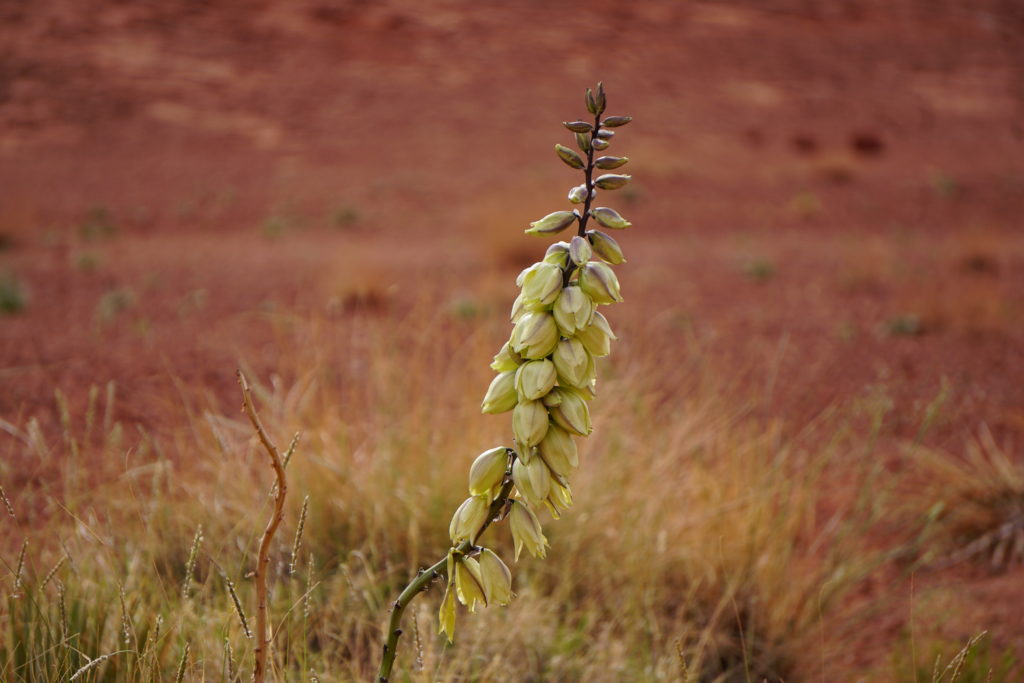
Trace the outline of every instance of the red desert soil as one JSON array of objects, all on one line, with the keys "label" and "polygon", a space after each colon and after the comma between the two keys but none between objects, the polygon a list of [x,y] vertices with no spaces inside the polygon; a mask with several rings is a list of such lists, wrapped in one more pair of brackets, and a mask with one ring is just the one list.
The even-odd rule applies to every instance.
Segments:
[{"label": "red desert soil", "polygon": [[[280,364],[266,310],[327,316],[343,327],[350,316],[401,313],[401,289],[428,280],[433,288],[502,308],[512,276],[538,249],[520,234],[526,222],[559,205],[570,177],[550,153],[553,142],[567,138],[558,121],[580,115],[583,88],[602,78],[609,88],[611,112],[635,116],[624,146],[637,182],[617,201],[637,226],[622,236],[631,261],[622,274],[627,300],[619,327],[636,331],[652,318],[677,321],[679,353],[696,344],[740,400],[755,396],[761,409],[798,427],[830,405],[891,400],[886,435],[913,436],[928,404],[945,388],[948,399],[927,443],[954,451],[983,423],[1012,451],[1024,433],[1024,8],[1017,2],[595,2],[571,8],[557,3],[347,2],[124,3],[113,0],[42,0],[0,6],[0,269],[24,283],[29,297],[24,311],[0,318],[0,418],[16,424],[32,414],[53,429],[55,387],[82,406],[89,386],[116,380],[122,417],[158,430],[179,400],[176,386],[205,391],[226,411],[237,403],[232,371],[241,358],[265,375]],[[995,607],[1020,583],[993,592],[976,580],[964,587]],[[992,608],[1005,634],[1024,629],[1021,616]]]}]

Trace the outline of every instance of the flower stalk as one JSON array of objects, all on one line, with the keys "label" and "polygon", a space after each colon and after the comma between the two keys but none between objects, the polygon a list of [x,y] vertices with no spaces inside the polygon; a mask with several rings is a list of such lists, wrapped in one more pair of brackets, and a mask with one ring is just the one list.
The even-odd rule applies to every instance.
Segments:
[{"label": "flower stalk", "polygon": [[612,267],[625,261],[618,243],[603,232],[587,229],[590,217],[603,228],[621,230],[633,225],[612,208],[593,206],[598,193],[622,188],[632,177],[612,172],[594,178],[594,169],[617,169],[628,162],[628,157],[594,156],[610,146],[616,129],[632,121],[628,116],[601,117],[607,107],[603,83],[587,91],[585,101],[594,122],[580,120],[562,123],[574,135],[579,152],[558,143],[554,149],[560,160],[572,169],[583,172],[584,182],[569,189],[568,200],[581,208],[553,212],[531,223],[526,233],[540,236],[555,235],[576,224],[573,238],[550,245],[543,259],[521,272],[515,283],[522,289],[511,310],[511,337],[495,356],[491,367],[497,374],[484,395],[481,411],[489,415],[511,411],[514,447],[495,447],[478,456],[469,470],[469,497],[457,508],[450,525],[451,546],[446,555],[430,567],[421,570],[393,602],[377,680],[386,683],[391,675],[402,630],[401,619],[410,602],[439,579],[446,583],[439,613],[439,630],[453,642],[458,601],[472,613],[480,606],[508,604],[512,597],[510,570],[494,550],[477,544],[490,525],[508,517],[517,562],[523,548],[536,558],[545,558],[548,546],[539,514],[545,508],[555,520],[573,503],[569,477],[580,464],[574,436],[586,437],[593,431],[588,403],[596,397],[596,358],[608,355],[615,334],[597,307],[623,301],[619,283]]}]

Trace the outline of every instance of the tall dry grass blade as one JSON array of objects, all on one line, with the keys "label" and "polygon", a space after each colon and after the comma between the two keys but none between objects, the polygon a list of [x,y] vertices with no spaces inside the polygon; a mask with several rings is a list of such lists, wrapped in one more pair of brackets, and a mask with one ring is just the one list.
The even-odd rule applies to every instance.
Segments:
[{"label": "tall dry grass blade", "polygon": [[221,574],[224,580],[241,624],[244,634],[247,639],[252,639],[252,634],[244,610],[236,592],[234,583],[228,578],[226,574]]},{"label": "tall dry grass blade", "polygon": [[95,659],[89,660],[86,656],[87,663],[76,671],[69,679],[69,683],[77,680],[84,674],[96,668],[106,661],[115,656],[126,652],[128,651],[118,651],[105,654]]},{"label": "tall dry grass blade", "polygon": [[199,551],[203,538],[202,527],[201,523],[198,527],[193,539],[186,565],[185,574],[182,585],[181,595],[184,600],[188,600],[190,596],[191,586]]},{"label": "tall dry grass blade", "polygon": [[12,504],[7,496],[5,491],[1,485],[0,488],[0,501],[4,506],[8,514],[12,519],[16,519],[16,515]]},{"label": "tall dry grass blade", "polygon": [[182,683],[184,680],[190,652],[190,642],[186,641],[175,679],[175,683]]},{"label": "tall dry grass blade", "polygon": [[301,542],[308,510],[309,496],[306,495],[303,501],[292,547],[289,565],[289,574],[293,576],[296,570],[298,552],[300,547]]}]

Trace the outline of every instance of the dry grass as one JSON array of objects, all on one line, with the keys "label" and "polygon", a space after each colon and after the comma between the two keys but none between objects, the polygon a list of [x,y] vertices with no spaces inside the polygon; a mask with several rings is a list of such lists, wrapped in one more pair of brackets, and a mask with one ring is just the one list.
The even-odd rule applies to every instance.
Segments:
[{"label": "dry grass", "polygon": [[[869,436],[853,437],[834,414],[796,430],[757,418],[752,406],[739,403],[673,318],[650,316],[640,336],[637,320],[620,323],[623,340],[601,371],[600,395],[594,406],[595,436],[586,442],[572,512],[545,528],[553,547],[546,562],[526,558],[513,568],[516,599],[511,606],[461,618],[458,641],[450,648],[434,635],[438,590],[413,605],[397,667],[399,680],[680,680],[684,667],[693,679],[721,681],[827,679],[849,664],[851,642],[868,630],[862,586],[887,557],[869,535],[888,504]],[[81,681],[244,680],[251,669],[252,649],[232,594],[252,618],[252,569],[261,525],[271,507],[269,474],[244,416],[218,412],[199,391],[183,388],[180,424],[155,435],[113,422],[107,405],[117,394],[95,390],[84,415],[71,414],[58,394],[61,434],[49,437],[30,418],[14,428],[0,482],[31,470],[33,476],[5,492],[17,517],[4,518],[2,558],[9,564],[24,540],[29,542],[19,594],[10,593],[0,616],[0,679],[19,682],[78,676]],[[417,567],[435,561],[446,548],[448,518],[462,496],[468,464],[479,451],[507,441],[507,419],[479,416],[478,402],[489,379],[487,363],[509,329],[497,303],[485,300],[472,320],[445,307],[442,296],[427,291],[405,308],[366,306],[349,312],[344,323],[314,316],[270,316],[281,353],[280,375],[252,386],[268,431],[279,441],[301,430],[302,445],[288,467],[291,491],[286,521],[271,557],[272,675],[283,681],[315,676],[322,681],[367,680],[375,669],[388,605]],[[507,531],[499,524],[483,542],[509,551]],[[302,508],[301,553],[296,531]]]}]

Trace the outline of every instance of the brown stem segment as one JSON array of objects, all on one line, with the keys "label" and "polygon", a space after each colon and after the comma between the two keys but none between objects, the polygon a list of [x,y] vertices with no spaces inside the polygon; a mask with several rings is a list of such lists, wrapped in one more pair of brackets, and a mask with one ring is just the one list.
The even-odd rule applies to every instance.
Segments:
[{"label": "brown stem segment", "polygon": [[[447,578],[447,553],[443,558],[432,566],[419,572],[416,577],[405,588],[393,604],[377,679],[378,683],[388,683],[396,656],[398,641],[403,632],[400,627],[402,617],[406,608],[417,595],[429,589],[434,580]],[[504,483],[498,495],[491,504],[487,519],[476,536],[479,537],[504,511],[513,487],[511,476],[511,465],[516,456],[513,451]],[[456,554],[466,554],[474,548],[473,544],[467,540],[456,546]]]},{"label": "brown stem segment", "polygon": [[[593,172],[595,168],[593,142],[597,139],[597,134],[601,128],[600,114],[595,114],[594,126],[590,134],[590,144],[587,153],[587,164],[584,170],[586,195],[582,214],[578,220],[578,226],[577,235],[586,239],[586,228],[593,199],[592,195],[594,190],[593,177]],[[570,259],[566,265],[563,276],[563,287],[568,286],[571,278],[577,267]]]},{"label": "brown stem segment", "polygon": [[274,511],[263,533],[259,546],[256,570],[254,576],[257,603],[256,618],[256,641],[253,679],[254,683],[264,683],[266,675],[266,664],[271,638],[268,632],[267,606],[269,553],[272,540],[284,517],[284,503],[287,489],[285,472],[281,456],[265,430],[254,406],[249,385],[243,373],[238,369],[237,374],[243,397],[243,408],[258,435],[259,439],[270,458],[276,477],[276,490],[274,500]]}]

